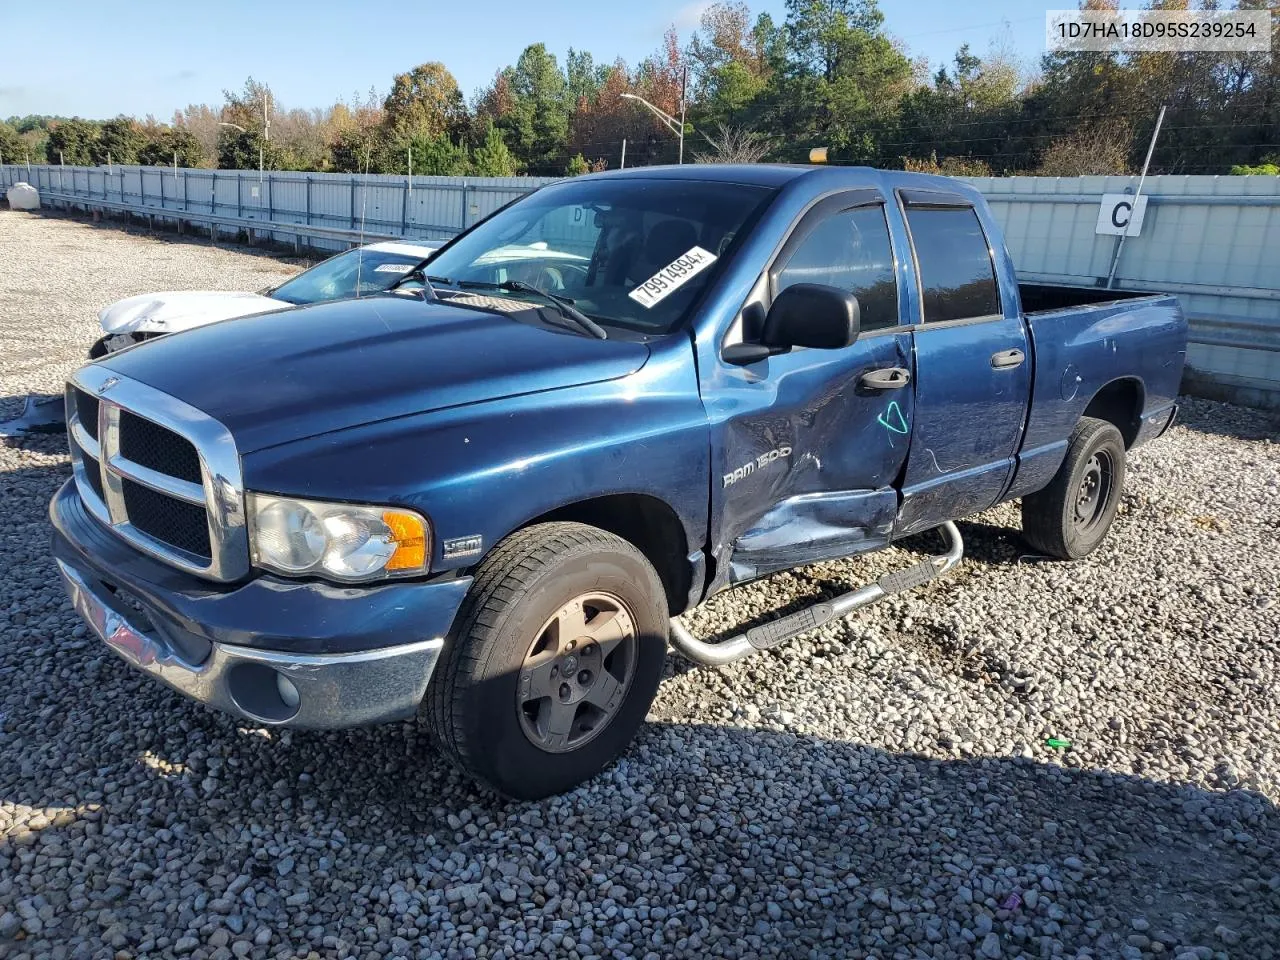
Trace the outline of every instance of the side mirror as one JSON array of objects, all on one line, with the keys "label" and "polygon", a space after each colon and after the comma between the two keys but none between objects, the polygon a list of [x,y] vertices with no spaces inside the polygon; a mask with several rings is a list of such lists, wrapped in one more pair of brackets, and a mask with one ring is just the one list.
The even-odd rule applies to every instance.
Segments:
[{"label": "side mirror", "polygon": [[860,332],[860,307],[854,294],[827,285],[807,283],[798,283],[784,289],[774,300],[765,320],[761,342],[771,348],[806,347],[820,349],[836,349],[848,346],[855,342]]}]

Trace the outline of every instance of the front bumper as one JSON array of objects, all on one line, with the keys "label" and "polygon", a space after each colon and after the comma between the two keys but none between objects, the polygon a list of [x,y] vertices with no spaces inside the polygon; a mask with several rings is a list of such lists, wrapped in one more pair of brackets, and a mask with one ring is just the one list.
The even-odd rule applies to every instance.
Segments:
[{"label": "front bumper", "polygon": [[95,633],[128,663],[193,699],[256,723],[315,728],[340,728],[408,718],[416,712],[470,578],[420,583],[399,582],[358,589],[260,576],[241,584],[217,585],[174,569],[134,550],[87,514],[71,482],[51,502],[55,558],[75,609]]}]

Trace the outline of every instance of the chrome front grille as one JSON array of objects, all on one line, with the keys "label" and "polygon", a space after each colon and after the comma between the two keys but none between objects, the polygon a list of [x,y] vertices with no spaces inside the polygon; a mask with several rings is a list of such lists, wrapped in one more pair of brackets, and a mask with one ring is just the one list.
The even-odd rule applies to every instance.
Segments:
[{"label": "chrome front grille", "polygon": [[176,567],[217,581],[232,581],[249,573],[249,558],[240,463],[234,441],[223,425],[178,399],[92,363],[78,370],[67,386],[66,403],[73,471],[79,494],[92,514],[135,547]]}]

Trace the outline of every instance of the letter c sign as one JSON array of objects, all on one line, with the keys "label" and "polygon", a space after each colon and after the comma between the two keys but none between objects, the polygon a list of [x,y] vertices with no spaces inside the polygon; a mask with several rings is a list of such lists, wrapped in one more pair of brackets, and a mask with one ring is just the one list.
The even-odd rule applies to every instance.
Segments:
[{"label": "letter c sign", "polygon": [[1099,235],[1125,235],[1133,237],[1140,235],[1148,199],[1145,195],[1138,198],[1135,206],[1134,196],[1130,194],[1104,194],[1101,199],[1095,233]]}]

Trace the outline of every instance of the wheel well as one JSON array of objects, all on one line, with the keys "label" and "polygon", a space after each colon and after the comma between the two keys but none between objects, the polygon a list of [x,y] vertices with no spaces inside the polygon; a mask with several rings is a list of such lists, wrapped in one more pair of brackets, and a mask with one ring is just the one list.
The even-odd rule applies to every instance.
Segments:
[{"label": "wheel well", "polygon": [[1138,435],[1141,425],[1141,416],[1144,404],[1144,391],[1140,382],[1133,379],[1122,379],[1111,382],[1098,391],[1085,409],[1083,416],[1104,420],[1113,424],[1120,432],[1127,448],[1131,447]]},{"label": "wheel well", "polygon": [[668,608],[673,616],[684,610],[688,603],[691,573],[684,527],[675,511],[661,499],[643,494],[616,494],[586,500],[564,506],[531,520],[530,524],[554,521],[568,521],[584,523],[605,530],[625,539],[639,549],[654,567],[662,582],[667,596]]}]

